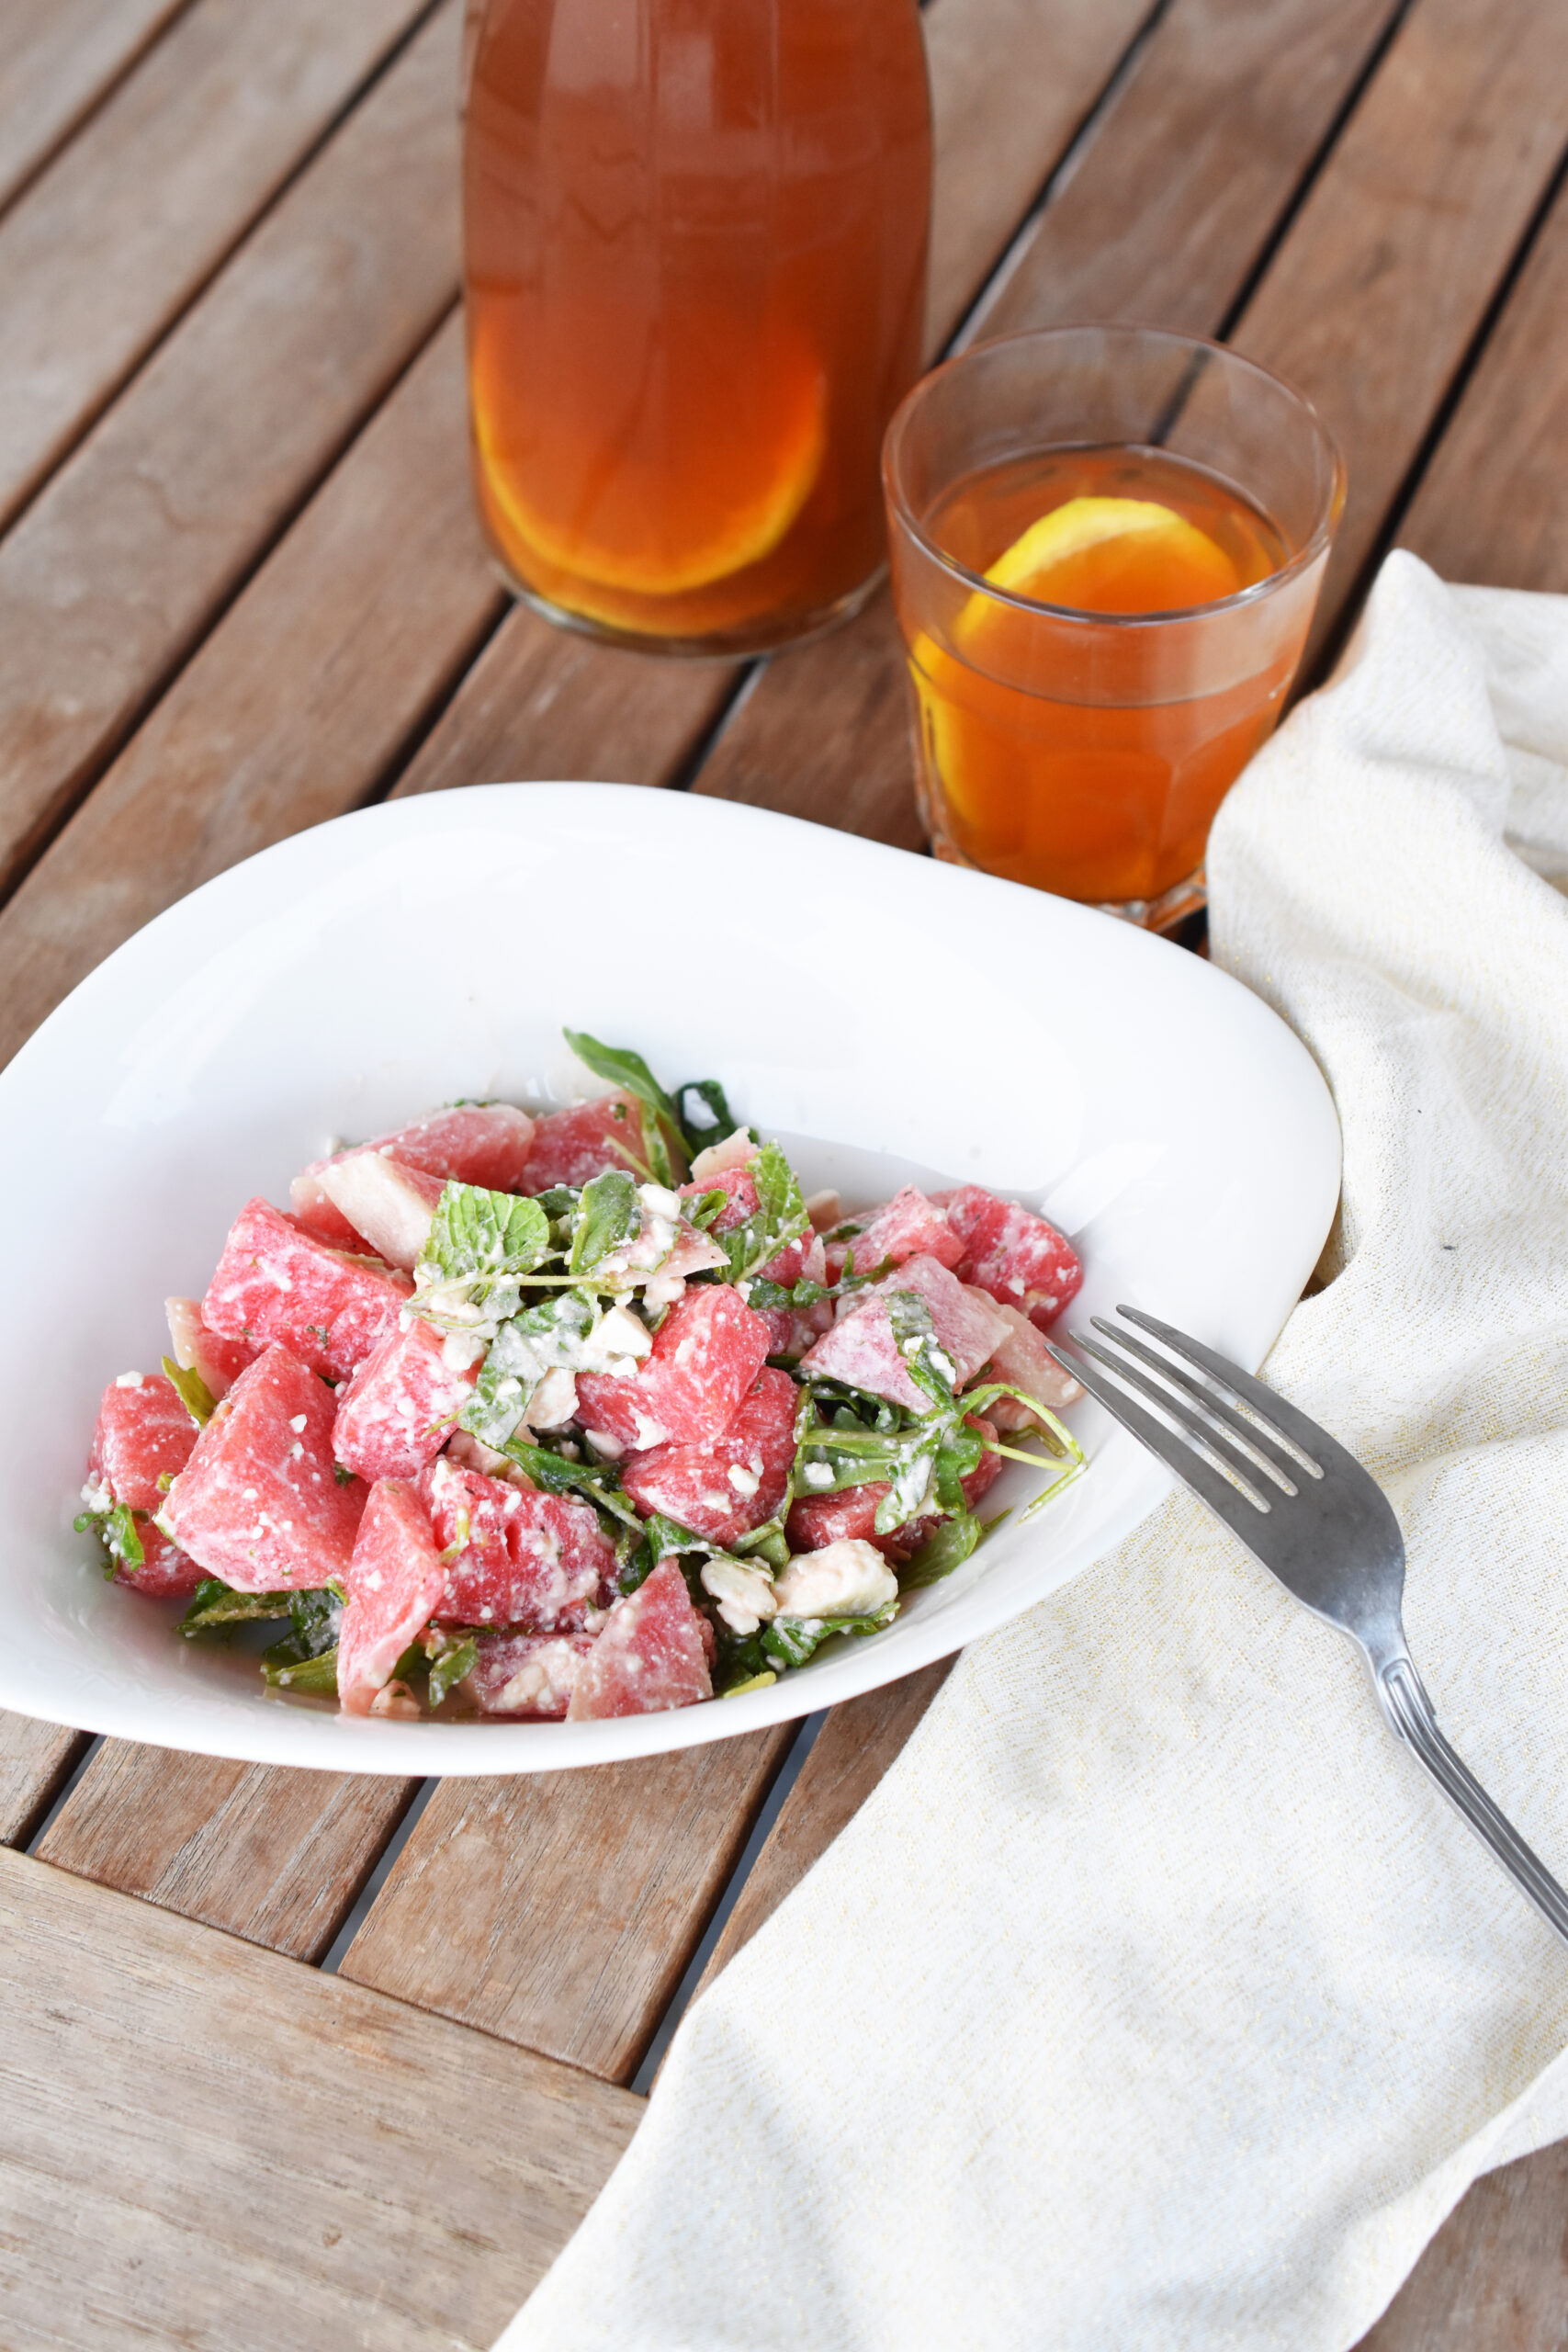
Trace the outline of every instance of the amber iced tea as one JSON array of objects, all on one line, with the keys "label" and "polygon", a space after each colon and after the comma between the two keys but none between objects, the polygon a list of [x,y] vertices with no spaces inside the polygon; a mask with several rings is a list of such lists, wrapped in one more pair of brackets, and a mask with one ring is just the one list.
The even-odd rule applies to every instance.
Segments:
[{"label": "amber iced tea", "polygon": [[885,424],[919,365],[930,169],[929,110],[920,27],[909,0],[489,0],[471,14],[465,145],[465,232],[471,408],[479,508],[504,569],[550,610],[603,632],[683,650],[738,650],[806,632],[846,606],[880,564],[886,545],[876,460]]},{"label": "amber iced tea", "polygon": [[[1301,656],[1341,492],[1338,462],[1311,412],[1275,379],[1213,347],[1135,328],[1062,330],[976,349],[928,380],[905,405],[890,434],[886,469],[894,529],[895,584],[914,688],[922,803],[939,854],[1159,923],[1200,902],[1207,831],[1226,789],[1276,722]],[[1305,461],[1279,462],[1291,426]],[[1097,422],[1122,426],[1125,437],[1093,433]]]}]

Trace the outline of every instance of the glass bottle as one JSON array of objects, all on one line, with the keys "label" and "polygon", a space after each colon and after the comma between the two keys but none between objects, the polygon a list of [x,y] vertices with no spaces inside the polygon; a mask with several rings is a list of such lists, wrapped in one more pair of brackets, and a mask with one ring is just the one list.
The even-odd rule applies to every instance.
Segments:
[{"label": "glass bottle", "polygon": [[469,0],[464,153],[465,265],[470,405],[478,506],[511,585],[554,620],[655,650],[715,655],[758,651],[822,629],[863,602],[886,554],[877,458],[885,424],[920,366],[931,175],[931,106],[915,0]]}]

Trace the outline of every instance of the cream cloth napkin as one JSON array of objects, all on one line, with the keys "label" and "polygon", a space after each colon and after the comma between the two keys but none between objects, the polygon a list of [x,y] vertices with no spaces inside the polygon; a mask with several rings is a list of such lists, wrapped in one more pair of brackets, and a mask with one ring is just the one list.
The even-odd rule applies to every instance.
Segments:
[{"label": "cream cloth napkin", "polygon": [[[1475,2175],[1568,2132],[1568,1956],[1383,1728],[1358,1660],[1183,1497],[1066,1590],[965,1654],[903,1756],[837,1843],[684,2020],[636,2140],[582,2227],[501,2341],[509,2352],[1342,2352],[1366,2331]],[[1269,1360],[1268,1377],[1356,1450],[1386,1485],[1409,1541],[1408,1632],[1442,1724],[1529,1841],[1568,1878],[1568,904],[1546,876],[1568,880],[1568,600],[1444,586],[1414,558],[1392,557],[1340,680],[1302,706],[1226,802],[1211,854],[1214,953],[1297,1028],[1331,1080],[1346,1136],[1343,1207],[1319,1292],[1298,1308]]]}]

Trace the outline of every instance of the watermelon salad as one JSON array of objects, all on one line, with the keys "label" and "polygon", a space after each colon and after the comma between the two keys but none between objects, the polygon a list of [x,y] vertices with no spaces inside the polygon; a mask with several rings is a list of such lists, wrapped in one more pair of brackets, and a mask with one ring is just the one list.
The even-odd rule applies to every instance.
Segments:
[{"label": "watermelon salad", "polygon": [[77,1526],[100,1537],[109,1577],[131,1592],[185,1601],[181,1638],[225,1641],[256,1620],[265,1684],[370,1715],[582,1720],[665,1710],[762,1687],[804,1666],[825,1641],[886,1630],[910,1591],[952,1573],[988,1532],[985,1498],[1007,1458],[1048,1470],[1032,1511],[1077,1473],[1083,1457],[1055,1411],[1078,1393],[1040,1337],[1082,1281],[1071,1245],[1034,1212],[971,1183],[927,1193],[912,1186],[851,1214],[831,1193],[807,1197],[784,1149],[736,1121],[715,1080],[664,1091],[639,1056],[568,1030],[571,1048],[610,1092],[540,1116],[503,1102],[457,1103],[303,1169],[283,1210],[258,1196],[239,1210],[204,1297],[168,1301],[171,1350],[159,1372],[123,1372],[103,1393]]}]

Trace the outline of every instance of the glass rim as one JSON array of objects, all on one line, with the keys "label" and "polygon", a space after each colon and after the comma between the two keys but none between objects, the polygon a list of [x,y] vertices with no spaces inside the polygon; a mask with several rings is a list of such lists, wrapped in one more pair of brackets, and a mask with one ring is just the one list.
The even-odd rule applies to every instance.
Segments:
[{"label": "glass rim", "polygon": [[[1306,571],[1328,547],[1345,502],[1348,476],[1342,452],[1314,402],[1287,380],[1226,345],[1174,329],[1088,321],[1024,331],[972,343],[924,374],[905,396],[890,420],[884,439],[882,463],[885,493],[900,524],[927,557],[966,588],[1021,613],[1042,615],[1086,628],[1118,629],[1156,628],[1233,613],[1261,602]],[[1285,395],[1317,435],[1328,460],[1328,484],[1324,508],[1309,538],[1284,566],[1231,595],[1193,605],[1138,614],[1110,614],[1025,597],[1003,588],[948,553],[930,536],[908,502],[899,476],[898,446],[912,418],[931,390],[978,356],[1025,344],[1043,345],[1088,334],[1121,340],[1145,340],[1178,346],[1191,354],[1209,354],[1265,381]],[[1105,446],[1087,443],[1044,443],[1046,448]]]}]

